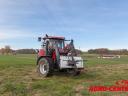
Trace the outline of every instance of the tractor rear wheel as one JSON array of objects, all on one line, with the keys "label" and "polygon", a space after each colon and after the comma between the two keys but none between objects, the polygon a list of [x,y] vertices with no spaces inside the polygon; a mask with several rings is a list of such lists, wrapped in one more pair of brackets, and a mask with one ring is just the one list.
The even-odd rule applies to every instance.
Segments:
[{"label": "tractor rear wheel", "polygon": [[39,59],[38,63],[37,70],[39,73],[40,74],[42,75],[40,76],[46,77],[50,76],[52,73],[53,72],[52,68],[53,70],[52,65],[52,59],[48,57],[43,57]]}]

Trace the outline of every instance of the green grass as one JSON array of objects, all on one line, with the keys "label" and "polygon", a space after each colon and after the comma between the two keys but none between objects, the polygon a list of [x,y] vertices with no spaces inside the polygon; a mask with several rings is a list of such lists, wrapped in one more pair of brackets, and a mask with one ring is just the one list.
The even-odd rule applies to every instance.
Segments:
[{"label": "green grass", "polygon": [[103,85],[107,86],[114,85],[114,83],[118,80],[128,80],[128,56],[123,56],[122,55],[120,59],[99,59],[98,60],[97,55],[93,55],[83,54],[82,57],[88,61],[83,63],[85,63],[85,67],[87,71],[81,73],[81,75],[76,77],[61,73],[55,74],[51,77],[46,78],[42,78],[36,71],[36,55],[25,55],[21,54],[16,56],[8,55],[10,56],[4,55],[0,55],[0,96],[127,96],[128,94],[127,92],[122,93],[118,92],[103,92],[91,93],[87,90],[90,86],[99,85]]},{"label": "green grass", "polygon": [[128,64],[128,56],[121,56],[121,58],[109,59],[98,58],[98,55],[94,54],[83,54],[82,57],[87,60],[87,65],[91,66],[98,65],[102,65],[106,64],[104,65],[109,64],[109,65],[112,64]]}]

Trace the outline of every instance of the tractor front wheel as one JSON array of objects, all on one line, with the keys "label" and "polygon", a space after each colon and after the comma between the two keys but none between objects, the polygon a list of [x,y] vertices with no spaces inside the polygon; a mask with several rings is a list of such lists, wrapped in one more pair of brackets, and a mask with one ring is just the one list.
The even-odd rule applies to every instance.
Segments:
[{"label": "tractor front wheel", "polygon": [[52,59],[47,57],[43,57],[39,59],[38,63],[37,70],[39,73],[40,74],[44,77],[50,76],[52,73]]}]

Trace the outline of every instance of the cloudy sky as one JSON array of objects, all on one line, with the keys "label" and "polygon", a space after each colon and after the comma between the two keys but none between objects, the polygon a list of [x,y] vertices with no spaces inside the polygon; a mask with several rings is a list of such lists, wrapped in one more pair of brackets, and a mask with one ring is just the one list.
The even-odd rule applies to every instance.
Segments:
[{"label": "cloudy sky", "polygon": [[113,49],[128,48],[128,0],[0,0],[0,47],[2,47],[6,45],[10,45],[11,47],[16,49],[19,48],[40,48],[40,44],[41,43],[37,42],[37,37],[40,36],[47,34],[56,36],[64,36],[68,39],[73,38],[75,41],[75,46],[80,49],[85,50],[92,48],[108,48]]}]

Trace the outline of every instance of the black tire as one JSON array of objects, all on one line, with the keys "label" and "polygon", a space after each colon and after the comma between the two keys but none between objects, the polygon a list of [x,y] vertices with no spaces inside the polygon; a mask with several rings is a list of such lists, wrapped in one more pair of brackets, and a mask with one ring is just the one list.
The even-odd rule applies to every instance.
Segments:
[{"label": "black tire", "polygon": [[38,60],[37,70],[40,75],[44,77],[47,77],[52,75],[53,69],[52,59],[48,57],[43,57]]}]

